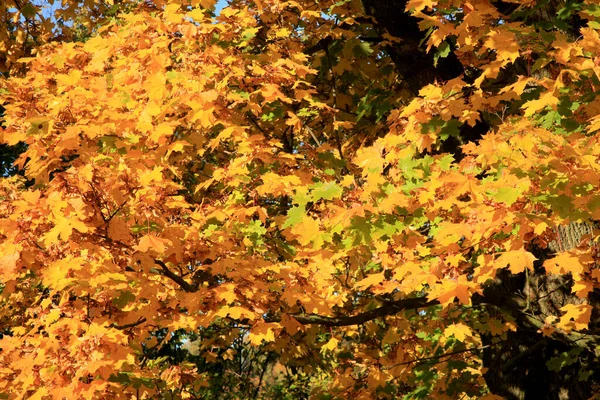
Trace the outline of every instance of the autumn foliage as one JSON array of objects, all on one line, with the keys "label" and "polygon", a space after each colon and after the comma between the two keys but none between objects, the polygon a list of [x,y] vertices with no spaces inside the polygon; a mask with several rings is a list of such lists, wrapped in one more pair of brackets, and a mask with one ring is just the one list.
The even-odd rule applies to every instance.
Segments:
[{"label": "autumn foliage", "polygon": [[[0,399],[202,398],[218,376],[200,365],[224,365],[243,351],[254,351],[261,363],[302,371],[314,398],[510,398],[510,385],[519,385],[514,398],[520,398],[542,369],[522,366],[539,359],[547,380],[563,375],[570,398],[587,398],[597,393],[600,277],[594,221],[600,220],[600,35],[600,10],[594,1],[395,1],[397,14],[414,22],[420,37],[393,33],[378,18],[378,1],[236,0],[216,14],[214,0],[90,2],[65,1],[51,18],[34,2],[13,0],[0,5],[5,31],[0,29],[2,144],[24,147],[15,164],[19,172],[0,177]],[[195,356],[159,357],[161,349],[174,337],[181,341],[173,350],[196,343]],[[260,373],[254,381],[256,398],[269,394]],[[450,61],[460,70],[451,77]]]}]

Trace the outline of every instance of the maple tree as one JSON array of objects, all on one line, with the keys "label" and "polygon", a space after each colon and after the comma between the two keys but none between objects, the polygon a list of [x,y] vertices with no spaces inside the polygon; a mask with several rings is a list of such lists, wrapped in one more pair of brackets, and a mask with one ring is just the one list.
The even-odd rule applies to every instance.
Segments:
[{"label": "maple tree", "polygon": [[18,173],[7,169],[0,181],[0,397],[34,399],[258,397],[284,396],[278,387],[261,388],[267,369],[292,368],[294,382],[309,388],[315,398],[588,398],[597,393],[600,337],[599,285],[596,221],[600,220],[599,59],[600,9],[595,1],[375,0],[233,0],[216,15],[213,0],[91,2],[68,0],[46,17],[41,3],[11,0],[0,5],[1,100],[3,108],[1,142]]}]

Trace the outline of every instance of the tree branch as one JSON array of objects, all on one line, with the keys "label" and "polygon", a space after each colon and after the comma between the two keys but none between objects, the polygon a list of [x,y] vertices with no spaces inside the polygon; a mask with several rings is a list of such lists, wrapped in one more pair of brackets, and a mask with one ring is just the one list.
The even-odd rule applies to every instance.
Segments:
[{"label": "tree branch", "polygon": [[179,285],[181,288],[187,292],[193,292],[197,291],[198,287],[189,283],[184,279],[180,276],[171,271],[163,261],[155,259],[154,262],[161,267],[162,273],[165,276],[169,278]]},{"label": "tree branch", "polygon": [[539,341],[532,346],[528,348],[520,353],[515,357],[509,360],[504,364],[500,368],[502,372],[506,372],[512,369],[518,365],[521,361],[541,349],[547,345],[547,338],[544,337]]},{"label": "tree branch", "polygon": [[[340,326],[359,325],[374,319],[396,314],[404,310],[411,310],[439,305],[439,301],[435,300],[428,301],[425,297],[420,298],[411,298],[399,300],[382,305],[381,307],[351,316],[329,317],[316,314],[291,314],[295,319],[302,324],[307,325],[317,324],[331,327],[336,326]],[[276,322],[277,317],[271,321]]]},{"label": "tree branch", "polygon": [[490,345],[484,345],[479,347],[473,348],[469,348],[461,350],[450,352],[434,356],[425,357],[407,361],[399,363],[384,367],[385,369],[389,369],[404,365],[407,365],[415,363],[419,365],[431,360],[439,360],[443,358],[450,357],[460,354],[469,352],[473,352],[486,349],[495,345],[494,343]]},{"label": "tree branch", "polygon": [[121,325],[111,324],[111,326],[110,327],[121,330],[124,330],[132,328],[142,324],[148,320],[144,317],[142,317],[137,321],[132,323]]}]

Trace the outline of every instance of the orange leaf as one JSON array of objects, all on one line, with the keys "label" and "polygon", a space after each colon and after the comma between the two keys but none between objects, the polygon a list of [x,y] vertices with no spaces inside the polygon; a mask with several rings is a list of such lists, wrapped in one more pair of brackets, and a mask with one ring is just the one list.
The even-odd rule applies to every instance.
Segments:
[{"label": "orange leaf", "polygon": [[145,252],[149,250],[152,250],[160,254],[164,253],[167,245],[169,245],[172,243],[168,240],[159,238],[153,235],[146,235],[140,239],[139,243],[136,247],[136,251],[137,250],[141,252]]},{"label": "orange leaf", "polygon": [[533,269],[533,263],[536,259],[532,254],[528,252],[523,249],[517,250],[512,250],[502,253],[495,263],[498,268],[503,268],[508,267],[512,274],[516,274],[522,272],[526,269]]},{"label": "orange leaf", "polygon": [[429,300],[437,299],[444,307],[451,303],[457,298],[461,304],[470,305],[471,303],[471,296],[476,290],[476,286],[474,282],[468,281],[466,276],[460,275],[457,280],[446,280],[441,284],[434,286],[427,296]]},{"label": "orange leaf", "polygon": [[560,328],[568,332],[574,329],[579,330],[587,329],[590,320],[593,307],[588,304],[567,304],[559,309],[566,312],[560,319],[557,325]]},{"label": "orange leaf", "polygon": [[248,335],[250,341],[253,345],[257,346],[261,344],[263,340],[267,342],[271,342],[275,341],[275,331],[273,330],[280,328],[280,325],[277,323],[268,323],[260,321],[253,326]]},{"label": "orange leaf", "polygon": [[372,274],[363,279],[355,284],[355,288],[362,290],[366,289],[370,286],[376,285],[380,284],[385,280],[384,273],[375,273],[377,274]]},{"label": "orange leaf", "polygon": [[556,257],[546,260],[543,265],[547,272],[553,274],[563,274],[572,273],[581,274],[584,269],[583,261],[584,262],[591,258],[587,255],[577,255],[571,252],[561,252]]}]

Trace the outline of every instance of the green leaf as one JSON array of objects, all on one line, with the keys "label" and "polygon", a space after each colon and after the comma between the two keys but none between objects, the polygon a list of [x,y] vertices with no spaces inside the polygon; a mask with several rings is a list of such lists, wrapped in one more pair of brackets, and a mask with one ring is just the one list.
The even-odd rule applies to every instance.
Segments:
[{"label": "green leaf", "polygon": [[154,388],[154,382],[151,378],[137,377],[139,378],[134,378],[132,381],[132,386],[137,389],[142,387],[140,386],[144,386],[151,389]]},{"label": "green leaf", "polygon": [[438,136],[442,141],[447,140],[450,136],[459,137],[460,135],[460,131],[459,129],[461,124],[458,120],[454,119],[453,119],[449,121],[448,121],[443,125],[441,130]]},{"label": "green leaf", "polygon": [[116,383],[127,384],[131,382],[130,377],[131,373],[127,372],[119,372],[117,375],[113,374],[109,376],[108,381]]},{"label": "green leaf", "polygon": [[588,201],[587,206],[588,210],[592,212],[596,211],[599,207],[600,209],[600,196],[594,196]]},{"label": "green leaf", "polygon": [[137,234],[145,233],[146,234],[150,232],[160,232],[161,230],[161,226],[155,222],[151,222],[148,224],[140,224],[132,226],[131,229],[132,233]]},{"label": "green leaf", "polygon": [[582,370],[579,372],[578,379],[580,381],[587,381],[589,378],[593,373],[591,370]]},{"label": "green leaf", "polygon": [[545,129],[550,129],[555,125],[557,125],[561,123],[562,116],[561,115],[558,111],[549,111],[539,119],[542,127]]},{"label": "green leaf", "polygon": [[289,209],[287,215],[288,217],[282,227],[284,229],[291,226],[294,226],[301,222],[304,217],[305,213],[305,207],[303,206],[299,206],[297,207],[293,207]]},{"label": "green leaf", "polygon": [[587,4],[584,9],[586,13],[590,14],[591,16],[600,17],[600,5],[592,4]]},{"label": "green leaf", "polygon": [[297,112],[297,116],[302,117],[306,117],[317,116],[318,114],[319,113],[315,110],[306,108],[302,108]]},{"label": "green leaf", "polygon": [[446,171],[450,169],[453,161],[454,161],[454,159],[453,155],[449,154],[445,156],[439,159],[438,158],[438,163],[442,171]]},{"label": "green leaf", "polygon": [[179,73],[176,71],[167,71],[165,74],[168,80],[174,80],[178,78],[179,77]]},{"label": "green leaf", "polygon": [[330,200],[336,198],[340,198],[343,192],[343,188],[337,185],[335,182],[331,181],[331,182],[322,183],[318,183],[314,185],[312,194],[313,196],[313,201],[315,202],[321,199]]},{"label": "green leaf", "polygon": [[588,26],[593,29],[597,30],[600,29],[600,22],[594,21],[588,21]]},{"label": "green leaf", "polygon": [[420,161],[413,158],[410,156],[399,160],[398,165],[399,169],[402,171],[402,175],[408,180],[421,178],[420,172],[415,170],[415,166],[416,167],[420,165]]},{"label": "green leaf", "polygon": [[438,67],[437,66],[438,60],[441,58],[445,58],[449,55],[451,51],[451,47],[449,43],[445,41],[438,46],[437,51],[434,56],[434,66]]},{"label": "green leaf", "polygon": [[371,234],[371,228],[372,226],[369,219],[364,217],[358,216],[354,216],[352,220],[349,230],[353,236],[346,239],[344,244],[347,248],[350,246],[355,246],[361,244],[370,244],[373,240]]},{"label": "green leaf", "polygon": [[500,188],[494,197],[495,200],[506,204],[509,206],[516,202],[521,194],[521,190],[514,188]]},{"label": "green leaf", "polygon": [[575,363],[578,359],[578,352],[572,350],[568,352],[563,352],[557,356],[552,358],[546,362],[546,365],[550,371],[555,371],[557,372],[566,367]]},{"label": "green leaf", "polygon": [[21,7],[20,10],[21,13],[25,18],[30,19],[35,17],[37,13],[36,7],[34,7],[31,3],[27,3]]},{"label": "green leaf", "polygon": [[557,15],[558,18],[563,20],[567,20],[568,19],[573,15],[577,14],[581,9],[582,8],[582,4],[577,2],[566,2],[564,6],[558,10]]},{"label": "green leaf", "polygon": [[573,215],[572,212],[574,210],[574,206],[571,198],[567,195],[561,194],[561,195],[549,197],[548,201],[553,211],[557,212],[559,216],[563,216]]},{"label": "green leaf", "polygon": [[255,37],[259,30],[259,28],[248,28],[244,30],[242,34],[242,38],[241,38],[243,42],[247,42],[248,41]]},{"label": "green leaf", "polygon": [[361,42],[355,46],[353,50],[356,57],[366,57],[373,53],[374,50],[371,47],[369,43],[365,42]]},{"label": "green leaf", "polygon": [[257,220],[253,220],[242,229],[247,238],[252,241],[253,244],[257,247],[264,245],[263,237],[267,231],[265,227],[263,226],[261,221]]},{"label": "green leaf", "polygon": [[124,291],[118,296],[120,297],[115,298],[112,300],[115,305],[121,309],[125,307],[128,303],[133,301],[137,298],[136,297],[132,292],[128,291]]}]

